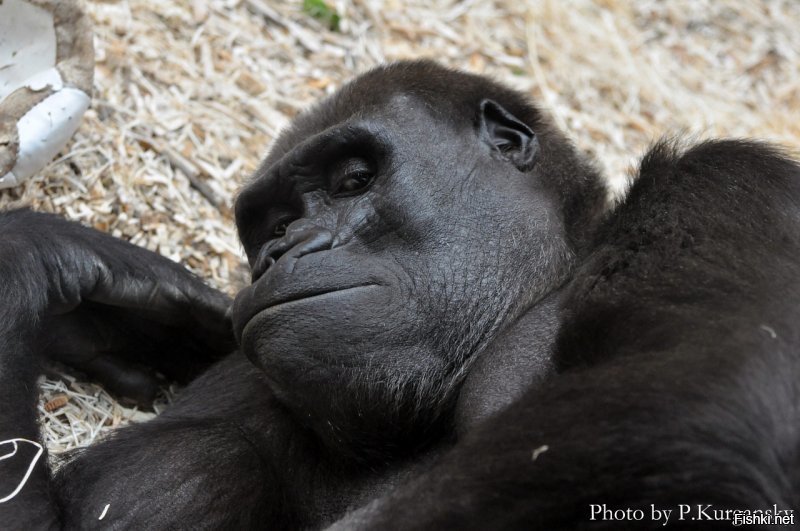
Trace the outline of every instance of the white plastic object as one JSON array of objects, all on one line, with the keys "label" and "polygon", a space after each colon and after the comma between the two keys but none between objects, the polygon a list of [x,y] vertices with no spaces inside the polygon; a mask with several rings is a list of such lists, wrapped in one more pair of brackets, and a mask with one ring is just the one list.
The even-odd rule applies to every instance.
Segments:
[{"label": "white plastic object", "polygon": [[0,188],[15,186],[42,169],[65,145],[77,128],[90,103],[91,77],[93,58],[89,25],[76,0],[0,0]]}]

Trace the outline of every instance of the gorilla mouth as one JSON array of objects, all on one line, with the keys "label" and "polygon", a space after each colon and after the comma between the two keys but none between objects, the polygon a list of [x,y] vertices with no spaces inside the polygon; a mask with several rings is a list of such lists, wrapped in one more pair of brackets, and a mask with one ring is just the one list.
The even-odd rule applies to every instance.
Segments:
[{"label": "gorilla mouth", "polygon": [[294,302],[305,301],[312,299],[319,299],[329,295],[378,286],[376,283],[365,283],[347,287],[322,290],[312,292],[300,293],[296,295],[283,298],[264,307],[249,319],[251,320],[263,311],[268,310]]},{"label": "gorilla mouth", "polygon": [[274,300],[265,305],[254,306],[248,310],[241,320],[243,324],[241,327],[235,326],[235,331],[242,330],[237,339],[241,345],[242,338],[247,334],[247,330],[253,322],[263,314],[267,312],[276,310],[278,308],[292,305],[296,303],[317,302],[330,297],[350,292],[355,292],[380,286],[380,284],[373,282],[369,282],[346,287],[341,287],[311,291],[301,292]]}]

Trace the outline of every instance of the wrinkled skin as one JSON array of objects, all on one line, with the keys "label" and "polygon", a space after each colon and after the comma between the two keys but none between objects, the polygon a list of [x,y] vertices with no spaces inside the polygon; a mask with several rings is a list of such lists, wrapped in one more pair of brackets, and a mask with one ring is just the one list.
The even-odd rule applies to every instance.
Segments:
[{"label": "wrinkled skin", "polygon": [[[236,221],[254,279],[232,303],[162,257],[51,216],[15,210],[0,216],[2,288],[8,302],[0,326],[0,441],[20,437],[36,441],[33,382],[46,357],[74,365],[123,395],[145,403],[153,396],[156,370],[170,378],[192,381],[168,410],[150,422],[117,430],[111,437],[74,455],[54,474],[40,461],[23,490],[0,506],[0,520],[15,528],[197,528],[530,529],[619,528],[619,522],[589,522],[590,503],[649,508],[649,504],[710,503],[737,509],[798,506],[797,435],[789,428],[797,423],[800,275],[800,169],[781,153],[763,145],[735,141],[703,144],[685,152],[661,143],[644,159],[639,177],[625,203],[601,220],[605,194],[599,176],[544,115],[522,96],[484,78],[447,70],[429,62],[406,62],[368,72],[295,120],[237,199]],[[17,487],[33,450],[0,462],[0,497]]]},{"label": "wrinkled skin", "polygon": [[[288,223],[281,239],[246,238],[245,249],[258,269],[254,284],[240,293],[234,306],[234,324],[245,354],[264,371],[272,389],[300,417],[338,451],[377,452],[402,440],[404,448],[412,452],[452,403],[467,365],[507,323],[515,319],[563,279],[571,258],[553,195],[538,174],[520,171],[467,121],[456,126],[436,120],[421,100],[399,94],[310,137],[270,165],[240,197],[239,220],[263,219],[262,231]],[[362,173],[369,182],[356,193],[336,193],[336,186]],[[530,155],[535,161],[539,147],[533,132],[527,142],[537,143]],[[518,244],[527,241],[539,242],[535,249]],[[455,148],[464,154],[454,161],[451,156]],[[265,255],[271,265],[260,273]]]}]

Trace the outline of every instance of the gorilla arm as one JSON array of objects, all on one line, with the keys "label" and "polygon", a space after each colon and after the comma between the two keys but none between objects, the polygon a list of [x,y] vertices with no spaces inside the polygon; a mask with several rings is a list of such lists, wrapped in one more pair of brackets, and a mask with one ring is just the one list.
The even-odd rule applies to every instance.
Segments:
[{"label": "gorilla arm", "polygon": [[[138,363],[150,363],[169,375],[170,369],[188,361],[194,372],[230,351],[233,343],[227,311],[229,300],[174,263],[158,255],[109,236],[50,215],[19,210],[0,213],[0,295],[4,305],[0,312],[0,441],[19,439],[38,441],[35,383],[42,355],[73,364],[118,390],[146,399],[153,389],[149,374],[134,367]],[[59,521],[50,486],[45,457],[37,460],[21,491],[0,505],[0,520],[14,528],[44,528]],[[14,442],[0,446],[4,460],[0,461],[0,500],[15,491],[22,482],[35,454],[34,444]],[[170,335],[175,337],[170,347],[179,360],[171,360],[157,340]],[[175,376],[190,376],[189,371],[176,371]]]},{"label": "gorilla arm", "polygon": [[[0,461],[0,500],[13,493],[0,507],[0,522],[12,529],[166,528],[178,524],[187,528],[252,528],[267,522],[279,528],[305,528],[335,519],[350,506],[361,505],[392,480],[358,469],[342,470],[276,400],[261,372],[236,351],[194,379],[170,408],[152,421],[120,429],[101,442],[69,454],[67,461],[51,478],[45,455],[35,460],[31,475],[23,481],[37,451],[34,445],[18,441],[16,454]],[[23,211],[1,213],[0,286],[5,304],[0,313],[0,441],[24,439],[38,444],[35,383],[43,356],[58,359],[92,372],[103,384],[145,397],[150,388],[149,374],[138,365],[142,362],[171,376],[186,378],[231,351],[232,333],[227,313],[228,299],[165,258],[109,236],[53,216]],[[0,446],[0,458],[11,452],[13,443]]]}]

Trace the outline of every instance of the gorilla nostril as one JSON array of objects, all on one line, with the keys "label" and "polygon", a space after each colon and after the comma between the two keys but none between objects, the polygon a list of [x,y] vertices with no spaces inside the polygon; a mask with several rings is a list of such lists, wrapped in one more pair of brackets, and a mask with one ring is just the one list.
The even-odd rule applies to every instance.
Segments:
[{"label": "gorilla nostril", "polygon": [[272,265],[289,249],[285,246],[281,246],[277,245],[269,248],[267,255],[267,260],[272,262],[268,265]]},{"label": "gorilla nostril", "polygon": [[283,238],[269,242],[262,247],[258,254],[251,273],[251,282],[255,282],[279,261],[283,263],[287,273],[291,273],[297,260],[303,256],[314,252],[332,249],[333,236],[330,230],[315,226],[306,226],[300,226],[295,230],[289,230]]},{"label": "gorilla nostril", "polygon": [[260,252],[253,267],[251,271],[251,283],[257,280],[274,264],[276,260],[267,254]]}]

